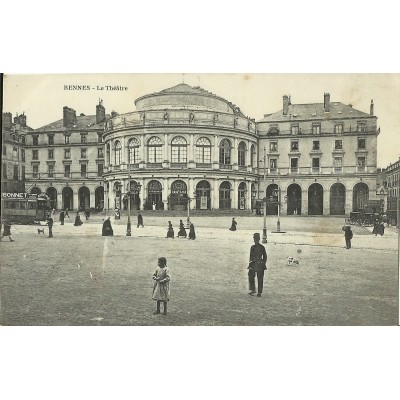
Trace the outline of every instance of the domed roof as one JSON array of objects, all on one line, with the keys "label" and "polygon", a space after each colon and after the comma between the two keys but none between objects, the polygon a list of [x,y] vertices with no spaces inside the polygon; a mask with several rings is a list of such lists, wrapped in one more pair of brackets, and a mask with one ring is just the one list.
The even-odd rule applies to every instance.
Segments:
[{"label": "domed roof", "polygon": [[135,100],[135,104],[138,111],[165,109],[184,109],[203,110],[227,113],[244,116],[238,107],[225,99],[214,94],[198,86],[193,87],[184,83],[182,83],[177,85],[152,94],[145,95]]}]

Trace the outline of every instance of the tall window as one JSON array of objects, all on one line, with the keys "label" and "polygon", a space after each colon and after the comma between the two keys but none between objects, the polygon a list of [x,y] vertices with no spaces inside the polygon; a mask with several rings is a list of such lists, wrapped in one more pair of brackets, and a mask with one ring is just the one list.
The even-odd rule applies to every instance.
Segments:
[{"label": "tall window", "polygon": [[312,172],[319,172],[320,166],[320,159],[318,158],[312,158]]},{"label": "tall window", "polygon": [[54,145],[54,135],[48,135],[48,144],[50,145]]},{"label": "tall window", "polygon": [[34,136],[32,137],[33,141],[33,145],[36,146],[38,145],[38,136]]},{"label": "tall window", "polygon": [[64,152],[64,157],[65,159],[69,159],[71,158],[71,154],[70,149],[65,149]]},{"label": "tall window", "polygon": [[342,140],[335,140],[335,150],[342,150],[343,146],[342,145]]},{"label": "tall window", "polygon": [[48,152],[48,159],[54,159],[54,151],[53,149],[49,149]]},{"label": "tall window", "polygon": [[336,124],[334,127],[334,133],[339,134],[339,133],[343,133],[343,124]]},{"label": "tall window", "polygon": [[292,140],[291,143],[291,149],[289,150],[294,151],[299,151],[299,145],[297,140]]},{"label": "tall window", "polygon": [[366,124],[364,123],[358,123],[357,126],[357,131],[361,132],[365,132],[366,130]]},{"label": "tall window", "polygon": [[366,142],[365,138],[358,138],[358,149],[360,150],[364,150],[366,147]]},{"label": "tall window", "polygon": [[291,158],[290,160],[290,164],[291,172],[293,173],[297,173],[298,171],[298,158]]},{"label": "tall window", "polygon": [[173,139],[171,143],[171,162],[176,163],[186,163],[187,161],[187,143],[186,141],[183,137],[179,136]]},{"label": "tall window", "polygon": [[365,171],[366,163],[366,158],[363,156],[359,157],[357,157],[357,169],[359,172],[363,172]]},{"label": "tall window", "polygon": [[13,178],[14,180],[18,180],[18,165],[14,165],[13,172]]},{"label": "tall window", "polygon": [[256,149],[254,145],[254,143],[251,147],[251,166],[254,167],[254,165],[256,158]]},{"label": "tall window", "polygon": [[100,178],[103,174],[103,164],[98,164],[98,175]]},{"label": "tall window", "polygon": [[87,165],[85,164],[81,164],[81,177],[86,177],[87,175]]},{"label": "tall window", "polygon": [[114,147],[115,155],[115,165],[120,165],[121,163],[121,156],[122,146],[120,141],[116,141],[115,144],[115,149]]},{"label": "tall window", "polygon": [[7,179],[7,163],[3,163],[2,166],[2,173],[3,179]]},{"label": "tall window", "polygon": [[98,150],[98,158],[104,158],[104,151],[103,147],[99,147]]},{"label": "tall window", "polygon": [[131,164],[135,164],[139,163],[140,159],[139,156],[139,152],[140,144],[138,139],[137,138],[133,138],[129,140],[128,147],[128,155],[129,163]]},{"label": "tall window", "polygon": [[103,133],[98,133],[98,143],[103,143]]},{"label": "tall window", "polygon": [[219,159],[220,164],[224,164],[227,165],[231,164],[231,145],[229,140],[227,139],[223,139],[220,144]]},{"label": "tall window", "polygon": [[313,141],[312,151],[313,150],[320,150],[320,141]]},{"label": "tall window", "polygon": [[276,141],[271,141],[269,142],[270,148],[270,152],[274,152],[278,151],[278,142]]},{"label": "tall window", "polygon": [[38,150],[32,150],[32,159],[34,160],[38,160]]},{"label": "tall window", "polygon": [[299,126],[297,125],[293,125],[295,126],[291,126],[291,133],[292,135],[296,135],[299,134]]},{"label": "tall window", "polygon": [[245,166],[246,164],[246,146],[244,142],[240,142],[238,149],[238,165],[241,166]]},{"label": "tall window", "polygon": [[321,125],[319,124],[313,124],[312,127],[312,134],[320,134],[321,132]]},{"label": "tall window", "polygon": [[38,177],[39,167],[38,165],[33,165],[32,168],[33,173],[33,177],[36,178]]},{"label": "tall window", "polygon": [[81,151],[81,158],[85,159],[87,156],[87,150],[86,148],[82,148]]},{"label": "tall window", "polygon": [[87,134],[81,134],[81,143],[87,143]]},{"label": "tall window", "polygon": [[196,162],[199,163],[211,163],[211,143],[209,139],[205,137],[202,137],[197,140],[196,145]]},{"label": "tall window", "polygon": [[65,144],[69,144],[70,142],[70,136],[69,135],[65,135],[64,137],[65,141]]},{"label": "tall window", "polygon": [[22,170],[21,174],[22,176],[21,175],[22,180],[25,180],[25,166],[22,166]]},{"label": "tall window", "polygon": [[54,166],[53,164],[49,164],[48,167],[48,177],[53,177],[54,175]]},{"label": "tall window", "polygon": [[110,155],[110,143],[107,143],[106,148],[106,162],[109,166],[111,162]]},{"label": "tall window", "polygon": [[21,149],[21,158],[22,162],[25,162],[25,149]]},{"label": "tall window", "polygon": [[148,162],[151,163],[161,163],[162,161],[162,142],[160,138],[156,137],[151,137],[148,142]]},{"label": "tall window", "polygon": [[22,136],[21,137],[21,143],[25,145],[26,143],[26,139],[24,135]]},{"label": "tall window", "polygon": [[270,172],[276,172],[277,166],[277,159],[270,159],[269,162]]},{"label": "tall window", "polygon": [[334,157],[334,171],[337,172],[342,172],[342,157]]},{"label": "tall window", "polygon": [[13,158],[17,159],[18,157],[18,149],[16,145],[14,145],[13,148]]},{"label": "tall window", "polygon": [[64,177],[66,177],[70,178],[71,176],[71,167],[68,163],[67,165],[64,165]]}]

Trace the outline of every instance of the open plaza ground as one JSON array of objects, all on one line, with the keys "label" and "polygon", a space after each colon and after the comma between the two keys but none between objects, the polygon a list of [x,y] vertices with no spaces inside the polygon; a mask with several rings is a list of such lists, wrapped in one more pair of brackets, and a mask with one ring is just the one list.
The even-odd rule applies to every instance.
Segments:
[{"label": "open plaza ground", "polygon": [[[1,325],[243,325],[398,325],[398,232],[393,228],[387,228],[383,237],[371,234],[372,228],[353,227],[352,249],[346,250],[342,229],[344,219],[331,217],[281,217],[281,227],[286,233],[273,233],[276,227],[276,217],[268,216],[267,270],[264,281],[264,291],[261,298],[248,295],[247,267],[253,232],[262,233],[263,217],[237,215],[238,231],[229,231],[231,218],[227,216],[192,216],[198,238],[194,241],[183,239],[165,239],[169,219],[178,233],[179,219],[186,221],[186,215],[166,216],[159,214],[144,214],[144,228],[136,228],[136,216],[132,215],[132,237],[126,237],[126,214],[119,220],[111,219],[114,230],[114,237],[101,237],[101,228],[104,215],[94,215],[80,227],[73,226],[73,213],[62,227],[55,215],[54,238],[38,233],[37,226],[13,225],[12,232],[15,243],[5,238],[1,241]],[[167,315],[153,315],[156,303],[151,298],[153,281],[152,276],[160,256],[166,257],[171,274],[171,295]],[[299,259],[299,267],[288,266],[288,256]]]}]

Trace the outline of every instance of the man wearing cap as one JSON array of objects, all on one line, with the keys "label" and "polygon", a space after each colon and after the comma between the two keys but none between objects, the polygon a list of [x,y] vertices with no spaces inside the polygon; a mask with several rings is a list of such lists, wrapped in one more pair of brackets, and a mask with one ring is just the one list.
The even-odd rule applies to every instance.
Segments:
[{"label": "man wearing cap", "polygon": [[251,246],[249,264],[248,268],[249,286],[249,294],[252,295],[256,293],[255,286],[255,277],[257,274],[258,287],[257,296],[260,297],[263,289],[264,271],[268,268],[266,267],[267,257],[265,247],[259,243],[260,241],[260,234],[256,232],[253,236],[255,244]]}]

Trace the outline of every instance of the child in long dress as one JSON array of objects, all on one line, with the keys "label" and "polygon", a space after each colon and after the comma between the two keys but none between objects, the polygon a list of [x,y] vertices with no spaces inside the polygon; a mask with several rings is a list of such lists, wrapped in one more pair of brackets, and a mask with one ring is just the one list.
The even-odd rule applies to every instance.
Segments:
[{"label": "child in long dress", "polygon": [[160,314],[160,307],[162,301],[164,305],[164,310],[163,314],[166,315],[167,313],[167,302],[169,301],[170,289],[170,276],[169,271],[167,265],[167,261],[165,257],[160,257],[158,260],[158,266],[155,271],[153,275],[154,284],[153,289],[152,299],[157,302],[157,309],[155,314]]}]

